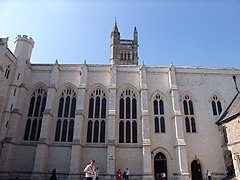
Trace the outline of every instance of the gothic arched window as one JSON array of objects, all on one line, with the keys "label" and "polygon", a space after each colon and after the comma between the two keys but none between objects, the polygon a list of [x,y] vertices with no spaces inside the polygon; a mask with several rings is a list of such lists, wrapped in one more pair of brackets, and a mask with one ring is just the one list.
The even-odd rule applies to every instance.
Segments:
[{"label": "gothic arched window", "polygon": [[216,95],[214,95],[211,100],[212,109],[214,117],[215,116],[220,115],[222,111],[222,108],[220,98]]},{"label": "gothic arched window", "polygon": [[55,141],[66,142],[71,142],[73,141],[74,125],[75,116],[76,104],[76,100],[77,98],[76,93],[72,88],[68,87],[69,88],[64,89],[61,94],[59,100],[58,110],[57,117],[56,127],[55,136]]},{"label": "gothic arched window", "polygon": [[107,104],[105,92],[100,88],[97,88],[92,92],[90,97],[89,100],[88,118],[87,137],[87,142],[101,143],[105,143],[105,139],[106,119],[106,104]]},{"label": "gothic arched window", "polygon": [[28,116],[26,124],[24,136],[24,140],[33,141],[38,141],[40,136],[42,121],[43,116],[43,112],[45,108],[47,97],[47,92],[45,88],[41,87],[39,87],[32,93],[30,103],[28,112]]},{"label": "gothic arched window", "polygon": [[121,95],[120,97],[119,104],[119,143],[137,143],[137,101],[135,93],[131,89],[127,88],[129,89],[124,90]]},{"label": "gothic arched window", "polygon": [[193,102],[190,96],[189,95],[185,95],[183,99],[183,105],[185,120],[186,132],[191,133],[189,132],[195,133],[196,131],[196,127],[194,113]]},{"label": "gothic arched window", "polygon": [[155,133],[160,133],[158,132],[164,133],[166,132],[165,127],[164,109],[164,103],[162,98],[160,94],[157,94],[154,98],[153,103],[154,117]]}]

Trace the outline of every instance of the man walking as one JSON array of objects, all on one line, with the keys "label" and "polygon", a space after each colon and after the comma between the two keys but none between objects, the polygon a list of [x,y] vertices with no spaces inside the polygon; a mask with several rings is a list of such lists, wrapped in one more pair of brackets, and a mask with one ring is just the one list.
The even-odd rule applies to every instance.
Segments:
[{"label": "man walking", "polygon": [[87,165],[84,170],[85,174],[85,180],[93,180],[95,167],[94,166],[95,160],[91,159],[93,160],[90,160],[90,164]]}]

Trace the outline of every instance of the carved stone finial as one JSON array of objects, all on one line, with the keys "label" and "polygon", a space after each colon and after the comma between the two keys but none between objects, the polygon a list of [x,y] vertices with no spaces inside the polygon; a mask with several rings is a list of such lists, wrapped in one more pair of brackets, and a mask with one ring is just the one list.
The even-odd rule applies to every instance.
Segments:
[{"label": "carved stone finial", "polygon": [[55,65],[58,65],[58,60],[56,58],[55,63]]},{"label": "carved stone finial", "polygon": [[86,58],[84,61],[84,65],[86,65]]},{"label": "carved stone finial", "polygon": [[145,66],[144,61],[143,59],[142,62],[142,66]]}]

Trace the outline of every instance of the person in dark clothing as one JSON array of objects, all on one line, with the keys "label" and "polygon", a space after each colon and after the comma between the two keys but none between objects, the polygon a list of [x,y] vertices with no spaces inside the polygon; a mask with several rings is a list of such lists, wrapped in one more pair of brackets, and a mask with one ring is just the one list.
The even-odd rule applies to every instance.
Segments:
[{"label": "person in dark clothing", "polygon": [[56,175],[56,170],[55,167],[52,171],[52,174],[49,180],[57,180]]}]

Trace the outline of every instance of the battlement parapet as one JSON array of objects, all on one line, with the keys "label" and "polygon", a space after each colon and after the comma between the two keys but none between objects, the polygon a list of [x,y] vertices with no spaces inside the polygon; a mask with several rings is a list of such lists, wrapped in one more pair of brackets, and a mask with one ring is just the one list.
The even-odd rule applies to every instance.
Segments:
[{"label": "battlement parapet", "polygon": [[17,40],[18,41],[25,41],[29,43],[34,47],[35,42],[34,41],[32,37],[28,37],[27,35],[18,35],[15,39],[15,44]]}]

